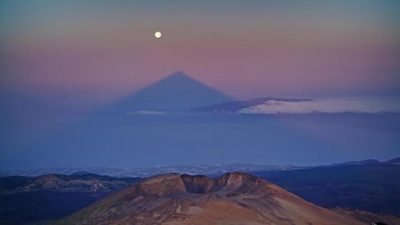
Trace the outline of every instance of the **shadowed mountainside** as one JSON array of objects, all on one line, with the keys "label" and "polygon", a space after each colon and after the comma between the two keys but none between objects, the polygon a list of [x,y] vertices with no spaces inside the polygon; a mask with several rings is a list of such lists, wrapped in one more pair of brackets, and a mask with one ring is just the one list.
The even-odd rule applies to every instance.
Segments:
[{"label": "shadowed mountainside", "polygon": [[[359,210],[346,208],[336,208],[332,210],[344,216],[358,220],[367,224],[386,225],[400,225],[400,217],[396,217],[391,215],[379,215],[369,212],[367,212]],[[372,223],[371,222],[371,221],[376,221]]]},{"label": "shadowed mountainside", "polygon": [[306,200],[327,208],[337,208],[335,207],[349,208],[372,212],[378,214],[400,216],[400,181],[400,166],[392,163],[392,160],[384,162],[376,163],[373,159],[355,162],[338,164],[330,166],[324,166],[294,170],[266,171],[254,172],[255,175],[269,180]]}]

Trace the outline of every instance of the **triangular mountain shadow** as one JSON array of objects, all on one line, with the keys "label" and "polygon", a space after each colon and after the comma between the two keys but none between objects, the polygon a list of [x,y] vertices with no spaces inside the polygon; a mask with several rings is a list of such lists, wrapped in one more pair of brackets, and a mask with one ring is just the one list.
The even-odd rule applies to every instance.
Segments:
[{"label": "triangular mountain shadow", "polygon": [[119,101],[105,108],[104,111],[113,112],[129,112],[141,110],[172,111],[186,110],[195,107],[212,104],[216,104],[233,100],[233,98],[194,79],[182,72],[176,72],[129,96],[125,97]]}]

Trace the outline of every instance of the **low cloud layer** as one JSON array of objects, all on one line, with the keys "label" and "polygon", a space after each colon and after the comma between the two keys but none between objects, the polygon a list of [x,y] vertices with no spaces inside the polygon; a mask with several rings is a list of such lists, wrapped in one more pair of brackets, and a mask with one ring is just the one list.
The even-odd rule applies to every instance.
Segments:
[{"label": "low cloud layer", "polygon": [[145,110],[138,110],[140,111],[130,112],[126,113],[126,115],[163,115],[166,113],[161,111]]},{"label": "low cloud layer", "polygon": [[294,114],[317,113],[400,113],[400,98],[342,98],[340,99],[323,99],[308,101],[298,101],[300,102],[285,101],[269,100],[262,104],[239,110],[239,113],[258,114],[274,114],[285,113]]}]

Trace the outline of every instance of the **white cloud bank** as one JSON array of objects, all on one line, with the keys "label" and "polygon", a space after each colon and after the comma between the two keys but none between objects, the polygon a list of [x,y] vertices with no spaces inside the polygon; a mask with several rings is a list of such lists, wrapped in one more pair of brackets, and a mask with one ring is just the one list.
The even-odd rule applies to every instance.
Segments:
[{"label": "white cloud bank", "polygon": [[139,115],[163,115],[166,113],[161,111],[145,110],[138,110],[140,111],[130,112],[126,113],[126,115],[136,115],[134,114]]},{"label": "white cloud bank", "polygon": [[269,100],[262,104],[239,110],[239,113],[256,114],[276,114],[283,113],[294,114],[317,113],[392,113],[400,113],[400,98],[389,97],[387,98],[352,98],[330,99],[323,99],[308,101],[301,101],[297,102],[291,101],[283,101]]}]

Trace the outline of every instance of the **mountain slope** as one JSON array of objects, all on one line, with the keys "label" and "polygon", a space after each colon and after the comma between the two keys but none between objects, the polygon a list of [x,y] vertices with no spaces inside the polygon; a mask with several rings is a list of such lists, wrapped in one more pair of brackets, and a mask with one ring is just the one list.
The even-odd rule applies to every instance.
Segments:
[{"label": "mountain slope", "polygon": [[113,112],[129,112],[141,110],[185,110],[193,107],[210,104],[215,104],[231,100],[232,98],[200,82],[181,72],[177,72],[171,75],[170,75],[165,78],[160,80],[138,92],[131,95],[112,105],[105,110]]},{"label": "mountain slope", "polygon": [[312,224],[317,225],[352,224],[357,225],[362,224],[356,221],[339,215],[331,211],[309,203],[273,184],[251,175],[236,172],[226,174],[217,179],[212,179],[205,176],[196,176],[172,174],[152,177],[88,207],[81,211],[56,223],[57,224],[131,224],[152,225],[157,224],[180,225],[188,224],[193,225],[201,224],[216,225],[236,225],[243,224],[256,225],[279,224],[284,225],[288,224],[308,225]]}]

